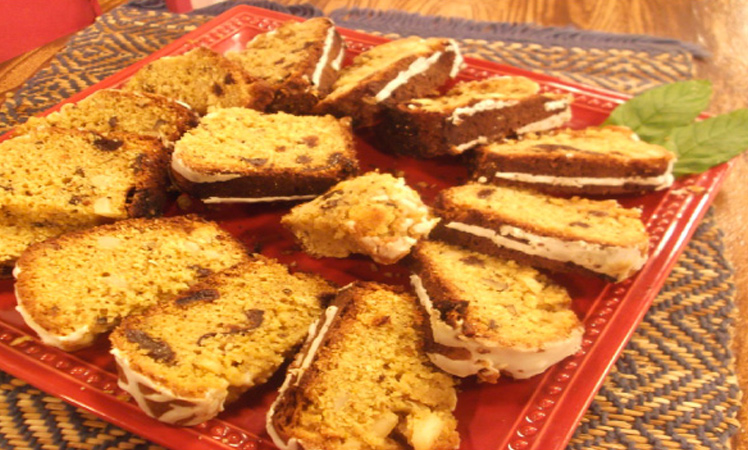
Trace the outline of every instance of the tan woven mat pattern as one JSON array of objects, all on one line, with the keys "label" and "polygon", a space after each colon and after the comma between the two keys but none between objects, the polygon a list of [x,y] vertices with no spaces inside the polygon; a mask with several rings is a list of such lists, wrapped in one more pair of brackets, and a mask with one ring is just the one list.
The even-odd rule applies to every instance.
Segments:
[{"label": "tan woven mat pattern", "polygon": [[[732,270],[724,259],[720,233],[708,215],[685,251],[652,308],[601,389],[569,444],[571,449],[725,449],[739,425],[736,418],[740,398],[728,344],[734,317]],[[5,98],[0,106],[0,133],[16,124],[151,53],[211,18],[204,16],[189,16],[121,7],[99,18],[96,23],[73,38],[67,48],[17,92]],[[611,48],[567,48],[559,46],[468,39],[460,40],[467,55],[536,70],[578,82],[634,93],[661,83],[689,78],[694,74],[690,53],[679,51],[657,53]],[[42,392],[6,374],[0,373],[0,448],[37,449],[109,449],[160,448]]]}]

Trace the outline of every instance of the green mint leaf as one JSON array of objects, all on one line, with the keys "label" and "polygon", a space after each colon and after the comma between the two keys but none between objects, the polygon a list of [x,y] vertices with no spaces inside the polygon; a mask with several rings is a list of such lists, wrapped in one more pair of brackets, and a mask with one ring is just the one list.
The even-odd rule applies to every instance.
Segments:
[{"label": "green mint leaf", "polygon": [[726,161],[748,149],[748,109],[740,109],[730,113],[711,118],[682,127],[674,129],[664,142],[664,146],[678,155],[673,172],[675,176],[702,172]]},{"label": "green mint leaf", "polygon": [[712,92],[712,83],[706,80],[690,80],[664,85],[646,91],[615,108],[603,125],[618,125],[630,127],[643,141],[660,144],[673,128],[684,126],[693,122],[708,106]]}]

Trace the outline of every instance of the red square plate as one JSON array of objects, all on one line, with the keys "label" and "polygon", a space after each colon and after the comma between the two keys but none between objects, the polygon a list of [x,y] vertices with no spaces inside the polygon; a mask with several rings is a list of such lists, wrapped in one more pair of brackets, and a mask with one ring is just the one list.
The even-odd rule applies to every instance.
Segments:
[{"label": "red square plate", "polygon": [[[700,175],[679,179],[671,189],[643,196],[619,199],[625,206],[641,208],[651,237],[649,262],[636,276],[614,285],[596,279],[570,276],[558,278],[574,297],[574,308],[586,325],[582,350],[540,375],[521,381],[505,379],[494,385],[462,381],[456,413],[463,450],[518,449],[554,450],[564,448],[604,379],[662,285],[716,193],[730,166],[725,164]],[[42,345],[16,312],[11,280],[0,282],[0,368],[44,390],[154,442],[175,449],[248,449],[274,448],[264,430],[265,414],[283,377],[278,374],[268,385],[250,390],[215,419],[191,428],[172,427],[145,416],[117,386],[114,363],[108,352],[108,339],[102,338],[91,348],[70,354]],[[207,208],[196,202],[192,209],[220,222],[254,249],[303,270],[314,271],[342,284],[358,279],[407,284],[406,273],[398,266],[380,267],[363,258],[313,260],[295,250],[289,233],[279,227],[279,219],[290,205],[227,205]],[[297,18],[242,5],[220,16],[136,64],[67,100],[72,103],[101,88],[115,87],[149,61],[167,55],[178,54],[200,45],[223,52],[240,48],[255,35]],[[545,91],[570,93],[574,95],[572,128],[600,124],[625,96],[486,61],[468,58],[459,78],[469,80],[498,75],[523,75],[539,81]],[[366,171],[375,167],[402,175],[430,202],[437,190],[466,181],[466,172],[456,159],[445,158],[425,161],[382,154],[369,144],[372,138],[364,133],[357,139],[362,165]],[[341,29],[349,45],[347,59],[387,39]],[[174,207],[171,214],[183,213]]]}]

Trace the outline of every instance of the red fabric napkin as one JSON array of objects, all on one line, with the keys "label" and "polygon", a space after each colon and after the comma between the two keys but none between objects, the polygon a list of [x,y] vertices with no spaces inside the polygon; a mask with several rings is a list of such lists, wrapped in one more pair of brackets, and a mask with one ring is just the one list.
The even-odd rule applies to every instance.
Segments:
[{"label": "red fabric napkin", "polygon": [[8,1],[2,2],[2,11],[0,15],[0,62],[4,61],[39,47],[60,37],[73,33],[93,23],[96,17],[101,14],[100,6],[97,0],[24,0],[22,1]]}]

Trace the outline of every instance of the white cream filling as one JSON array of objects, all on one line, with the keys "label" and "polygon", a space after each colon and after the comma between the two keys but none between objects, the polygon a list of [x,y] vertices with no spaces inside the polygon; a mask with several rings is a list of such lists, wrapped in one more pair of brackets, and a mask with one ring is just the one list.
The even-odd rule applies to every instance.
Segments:
[{"label": "white cream filling", "polygon": [[298,353],[293,365],[288,371],[281,387],[275,400],[268,410],[266,417],[266,429],[274,444],[281,450],[300,450],[301,446],[296,438],[291,438],[288,442],[284,442],[275,428],[272,421],[276,408],[293,381],[298,385],[303,374],[311,364],[318,350],[338,312],[339,308],[333,305],[328,307],[325,311],[323,318],[316,322],[310,325],[307,338],[308,349],[305,354]]},{"label": "white cream filling", "polygon": [[286,196],[264,197],[249,198],[235,197],[209,197],[201,200],[206,204],[227,203],[258,203],[263,202],[286,201],[309,200],[317,197],[316,193],[311,195]]},{"label": "white cream filling", "polygon": [[325,40],[323,49],[323,53],[321,57],[316,66],[312,76],[312,82],[314,86],[319,86],[321,81],[321,77],[323,72],[329,61],[332,48],[336,31],[332,25],[328,31]]},{"label": "white cream filling", "polygon": [[171,167],[173,171],[189,181],[195,183],[207,183],[227,181],[242,177],[240,174],[208,174],[194,170],[183,162],[181,158],[179,149],[175,149],[172,155],[171,163]]},{"label": "white cream filling", "polygon": [[559,127],[572,118],[572,114],[570,109],[566,109],[560,113],[548,117],[539,121],[524,126],[516,130],[517,134],[524,134],[534,132],[540,132]]},{"label": "white cream filling", "polygon": [[411,248],[416,244],[417,240],[413,238],[406,236],[391,240],[387,240],[380,237],[366,236],[359,239],[360,243],[365,250],[367,254],[376,255],[385,260],[392,260],[399,259],[410,251]]},{"label": "white cream filling", "polygon": [[429,315],[434,341],[445,346],[468,349],[471,358],[463,360],[455,360],[438,353],[428,353],[429,357],[434,364],[449,373],[457,376],[464,377],[479,373],[499,375],[502,371],[508,373],[515,379],[525,379],[543,372],[554,364],[575,353],[580,349],[584,330],[581,325],[570,332],[568,336],[557,341],[545,343],[541,347],[535,348],[503,347],[489,340],[468,337],[442,320],[423,285],[420,277],[414,274],[409,277],[421,304]]},{"label": "white cream filling", "polygon": [[451,222],[444,225],[448,228],[489,239],[496,245],[527,254],[561,262],[570,262],[594,272],[608,275],[619,281],[623,280],[641,268],[647,260],[647,254],[634,247],[606,246],[580,240],[568,241],[550,237],[533,234],[522,229],[507,225],[500,226],[498,231],[474,225],[457,222]]},{"label": "white cream filling", "polygon": [[674,177],[672,174],[672,161],[667,172],[659,176],[647,177],[568,177],[512,172],[496,172],[495,177],[501,179],[527,183],[543,184],[556,186],[573,187],[582,188],[588,186],[621,186],[629,184],[643,186],[653,186],[656,191],[670,187],[674,181]]},{"label": "white cream filling", "polygon": [[[181,397],[168,388],[145,376],[133,370],[124,354],[118,348],[112,348],[110,352],[114,357],[117,364],[127,379],[127,384],[120,378],[118,382],[119,387],[130,394],[135,400],[140,408],[150,416],[167,423],[175,423],[180,422],[181,425],[189,426],[201,423],[214,417],[223,410],[224,404],[228,391],[224,389],[211,389],[202,397],[197,398]],[[147,403],[152,402],[163,403],[175,401],[188,402],[192,405],[174,405],[164,414],[157,416]],[[143,393],[139,385],[145,386],[156,392],[147,394]]]},{"label": "white cream filling", "polygon": [[492,110],[498,110],[515,105],[520,102],[517,100],[505,100],[485,99],[473,105],[465,107],[460,107],[456,108],[448,119],[451,122],[455,125],[462,124],[464,116],[471,116],[481,112]]},{"label": "white cream filling", "polygon": [[455,53],[454,62],[449,74],[450,78],[455,78],[460,71],[464,61],[464,59],[460,51],[459,46],[455,40],[449,39],[450,45],[446,49],[447,53],[451,51]]},{"label": "white cream filling", "polygon": [[411,78],[420,74],[428,70],[431,66],[435,64],[441,56],[443,52],[435,52],[427,58],[425,57],[420,57],[413,61],[407,69],[401,72],[393,79],[388,82],[374,97],[377,102],[381,102],[389,97],[397,89],[408,82]]},{"label": "white cream filling", "polygon": [[454,154],[459,154],[476,146],[479,145],[488,143],[488,138],[485,136],[480,136],[475,139],[459,145],[453,147],[452,150]]},{"label": "white cream filling", "polygon": [[[90,345],[95,340],[95,335],[91,334],[88,324],[66,335],[59,335],[52,333],[35,321],[30,313],[23,306],[24,301],[19,292],[16,284],[14,284],[14,291],[17,302],[16,309],[22,317],[26,324],[36,333],[44,344],[70,351]],[[12,271],[13,277],[17,280],[22,270],[17,264]]]},{"label": "white cream filling", "polygon": [[563,100],[558,100],[544,103],[543,107],[545,111],[554,111],[567,108],[569,103],[569,101],[565,99],[561,99]]},{"label": "white cream filling", "polygon": [[[369,201],[375,203],[383,203],[394,202],[397,208],[403,212],[404,217],[398,224],[397,229],[387,236],[361,236],[357,241],[364,253],[369,255],[378,262],[387,261],[395,261],[405,256],[421,237],[428,235],[440,220],[439,218],[429,218],[429,210],[421,201],[417,193],[407,186],[403,178],[397,178],[394,188],[396,195],[392,196],[383,191],[381,195],[372,196]],[[349,221],[343,224],[355,235],[356,222]]]},{"label": "white cream filling", "polygon": [[334,70],[339,71],[342,65],[342,63],[345,53],[345,45],[342,43],[338,54],[334,61],[331,64],[331,66]]}]

